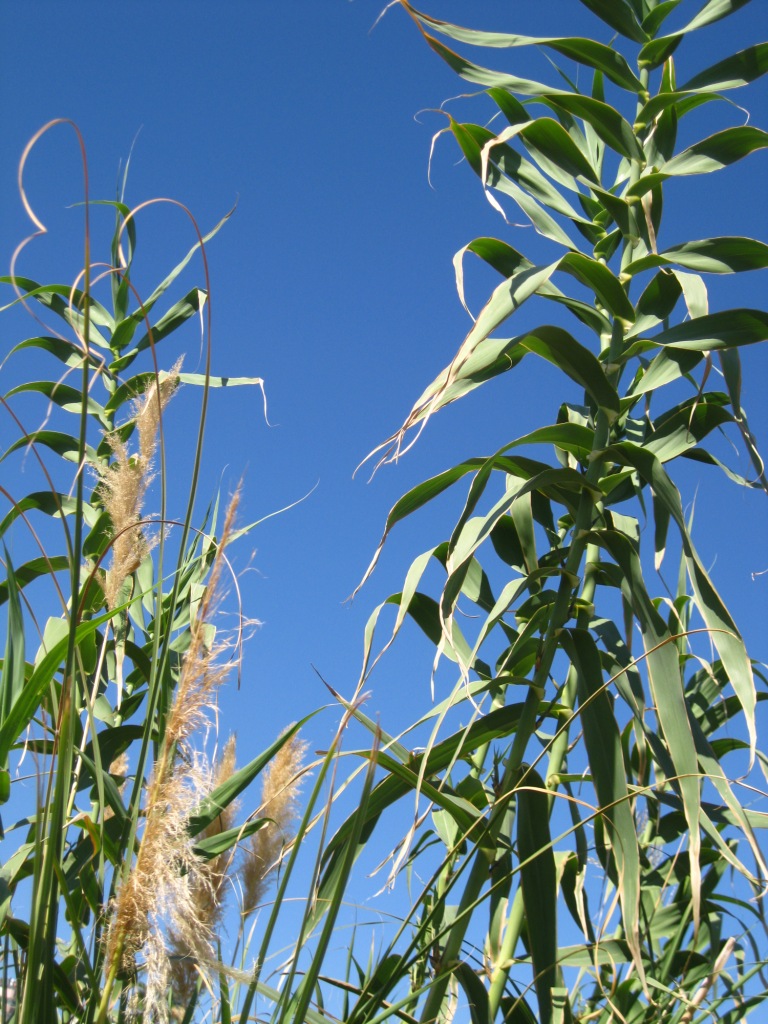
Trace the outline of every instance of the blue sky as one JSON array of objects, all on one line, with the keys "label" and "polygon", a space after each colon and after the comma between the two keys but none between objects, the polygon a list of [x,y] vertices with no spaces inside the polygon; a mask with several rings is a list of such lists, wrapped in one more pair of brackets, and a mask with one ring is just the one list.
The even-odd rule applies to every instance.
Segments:
[{"label": "blue sky", "polygon": [[[246,649],[241,693],[223,697],[221,725],[239,730],[243,757],[262,749],[285,724],[328,699],[312,665],[338,690],[351,694],[358,676],[364,623],[376,603],[399,588],[411,559],[447,536],[460,493],[395,531],[375,575],[351,606],[343,604],[369,563],[391,504],[413,484],[467,457],[489,453],[534,426],[553,422],[564,395],[554,375],[529,365],[435,417],[417,446],[398,466],[351,477],[358,462],[401,423],[417,396],[454,354],[470,323],[456,296],[451,258],[476,235],[496,235],[536,258],[543,248],[531,229],[508,227],[486,202],[475,178],[447,138],[440,141],[427,183],[429,140],[446,122],[433,108],[468,89],[427,48],[404,12],[392,9],[372,31],[382,0],[202,3],[79,3],[5,4],[0,12],[0,89],[4,112],[0,176],[0,261],[6,269],[15,245],[28,232],[16,191],[16,167],[25,143],[42,124],[58,116],[76,121],[87,143],[92,197],[112,199],[119,169],[134,145],[126,198],[131,205],[160,195],[178,199],[207,231],[237,200],[237,211],[208,249],[212,279],[214,373],[264,377],[272,427],[264,425],[258,391],[213,393],[201,495],[228,492],[244,474],[243,521],[256,520],[311,493],[300,505],[260,526],[236,555],[245,613],[264,622]],[[715,471],[692,472],[681,473],[687,502],[697,492],[694,538],[756,656],[767,660],[768,572],[768,525],[764,495],[737,490]],[[17,270],[41,280],[69,280],[79,267],[81,212],[67,208],[83,194],[74,136],[59,127],[34,151],[27,179],[29,194],[51,234],[25,251]],[[665,241],[732,233],[766,237],[765,154],[760,154],[717,176],[672,184],[667,201]],[[532,4],[434,1],[429,13],[480,27],[527,33],[611,34],[574,0]],[[413,629],[374,675],[368,713],[392,730],[428,708],[432,651]],[[140,219],[136,282],[146,293],[177,262],[195,239],[178,209],[155,207]],[[703,33],[679,58],[681,79],[764,36],[768,9],[761,0]],[[745,353],[745,405],[758,438],[768,450],[768,356],[756,350]],[[198,398],[189,387],[169,409],[168,428],[179,490]],[[712,280],[710,306],[759,305],[764,279],[752,274],[741,281]],[[766,88],[760,83],[733,96],[751,108],[753,124],[765,124]],[[535,77],[553,73],[541,54],[517,50],[514,72]],[[167,366],[186,349],[186,370],[197,370],[198,338],[192,330],[160,360]],[[111,215],[94,214],[97,259],[108,255]],[[474,268],[469,280],[469,303],[477,310],[492,281]],[[2,329],[3,352],[32,329],[9,317]],[[489,112],[476,99],[450,108],[481,124]],[[333,725],[329,717],[311,738],[314,747],[326,743]],[[739,110],[721,109],[707,117],[744,120]],[[743,453],[729,451],[730,464],[747,471]],[[504,52],[495,52],[495,67],[512,66]],[[183,281],[201,282],[199,262]]]}]

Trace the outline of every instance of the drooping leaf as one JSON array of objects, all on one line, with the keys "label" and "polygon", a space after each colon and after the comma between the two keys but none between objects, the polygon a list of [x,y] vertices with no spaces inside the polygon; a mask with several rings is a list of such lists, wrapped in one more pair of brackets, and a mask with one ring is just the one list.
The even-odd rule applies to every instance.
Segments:
[{"label": "drooping leaf", "polygon": [[402,5],[418,23],[456,41],[478,46],[503,49],[530,46],[541,46],[550,48],[580,64],[599,70],[618,85],[632,92],[642,91],[642,85],[632,71],[623,56],[613,48],[592,39],[582,38],[546,36],[542,37],[486,32],[470,29],[436,19],[416,10],[407,0],[402,0]]},{"label": "drooping leaf", "polygon": [[[21,590],[30,583],[38,579],[50,577],[52,573],[65,572],[70,569],[70,561],[66,556],[53,555],[49,556],[42,556],[28,560],[16,569],[14,575],[14,586]],[[7,581],[1,581],[0,586],[0,606],[8,600],[9,594],[9,586]]]},{"label": "drooping leaf", "polygon": [[[48,336],[41,336],[27,339],[14,346],[9,353],[9,357],[28,348],[35,348],[49,353],[66,365],[73,366],[82,366],[85,357],[82,349],[74,343],[65,339]],[[92,369],[100,369],[101,361],[96,353],[88,351],[88,362]]]},{"label": "drooping leaf", "polygon": [[689,535],[679,494],[660,462],[652,452],[628,442],[623,442],[613,447],[617,455],[636,469],[653,489],[654,493],[667,507],[680,532],[688,574],[696,596],[698,608],[711,634],[711,638],[725,666],[734,690],[741,701],[751,749],[756,749],[756,722],[755,717],[756,695],[753,671],[742,638],[731,616],[700,561]]},{"label": "drooping leaf", "polygon": [[640,24],[631,6],[624,0],[580,0],[581,3],[612,28],[631,40],[638,43],[644,43],[648,37]]},{"label": "drooping leaf", "polygon": [[[23,687],[26,673],[24,623],[14,569],[7,548],[3,544],[6,579],[2,582],[8,597],[8,607],[5,651],[0,676],[0,723],[5,722]],[[10,779],[6,757],[0,763],[0,803],[5,803],[10,797]]]},{"label": "drooping leaf", "polygon": [[[80,455],[80,446],[77,438],[59,431],[49,430],[38,430],[12,443],[0,457],[0,462],[15,451],[23,449],[31,444],[41,445],[49,449],[68,461],[78,462]],[[96,451],[86,444],[86,458],[95,465],[98,461]]]},{"label": "drooping leaf", "polygon": [[678,31],[669,35],[653,39],[645,44],[640,51],[638,59],[641,66],[656,67],[667,59],[676,49],[685,36],[689,33],[726,17],[747,4],[751,0],[708,0],[695,17]]},{"label": "drooping leaf", "polygon": [[[51,402],[57,405],[66,411],[79,413],[83,402],[83,397],[80,390],[62,382],[44,381],[28,381],[11,389],[5,396],[7,400],[15,395],[33,392],[41,394]],[[108,428],[109,424],[105,417],[104,409],[93,397],[87,396],[85,403],[88,413],[96,417],[104,427]]]},{"label": "drooping leaf", "polygon": [[462,961],[455,966],[453,970],[459,985],[463,989],[470,1015],[471,1024],[491,1024],[491,1019],[488,993],[482,981],[468,963]]},{"label": "drooping leaf", "polygon": [[[35,510],[52,517],[58,517],[62,514],[67,515],[76,511],[77,505],[76,500],[68,495],[47,491],[32,492],[26,495],[12,507],[0,523],[0,536],[4,535],[12,523],[22,514],[31,510]],[[86,521],[92,522],[90,518]]]},{"label": "drooping leaf", "polygon": [[580,629],[571,629],[564,635],[565,647],[576,669],[578,679],[580,708],[579,716],[584,732],[584,740],[601,813],[606,822],[616,867],[617,886],[622,908],[622,926],[640,976],[644,975],[641,952],[640,929],[641,866],[635,819],[632,812],[626,778],[619,728],[607,693],[602,684],[603,676],[598,649],[590,633]]},{"label": "drooping leaf", "polygon": [[137,343],[128,351],[124,351],[118,359],[114,360],[111,367],[114,372],[119,372],[128,367],[141,352],[149,349],[174,332],[185,322],[194,315],[200,312],[207,299],[207,294],[201,289],[194,287],[184,298],[180,300],[152,326],[151,330],[144,333]]},{"label": "drooping leaf", "polygon": [[594,534],[595,542],[608,550],[622,571],[622,588],[641,629],[646,658],[648,677],[666,747],[676,773],[675,786],[680,792],[690,833],[689,856],[694,907],[694,923],[698,924],[701,901],[700,827],[701,801],[698,780],[698,762],[688,717],[677,651],[665,624],[648,595],[639,558],[634,548],[624,535],[614,530],[602,530]]}]

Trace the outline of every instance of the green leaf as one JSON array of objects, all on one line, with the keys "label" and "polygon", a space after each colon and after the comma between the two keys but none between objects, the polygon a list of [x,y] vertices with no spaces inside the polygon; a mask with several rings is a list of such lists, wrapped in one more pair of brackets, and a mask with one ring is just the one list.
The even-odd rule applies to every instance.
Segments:
[{"label": "green leaf", "polygon": [[544,1024],[552,1022],[552,989],[557,983],[557,875],[549,825],[549,795],[543,780],[533,768],[524,767],[519,786],[516,790],[518,855],[520,860],[521,884],[540,1020]]},{"label": "green leaf", "polygon": [[630,962],[632,958],[628,945],[625,941],[612,939],[601,939],[599,943],[593,946],[586,944],[559,948],[558,959],[561,965],[567,967],[580,967],[590,969],[597,966],[615,967],[615,965]]},{"label": "green leaf", "polygon": [[492,1024],[491,1020],[488,993],[477,973],[463,960],[452,969],[459,984],[464,991],[465,996],[470,1015],[471,1024]]},{"label": "green leaf", "polygon": [[[50,284],[42,285],[31,279],[19,276],[11,277],[0,276],[0,283],[8,284],[22,291],[27,298],[33,298],[58,315],[69,325],[81,332],[84,327],[82,311],[85,300],[85,293],[66,284]],[[91,296],[88,297],[91,328],[98,326],[113,330],[114,320],[107,310]],[[107,348],[106,341],[93,329],[89,340],[96,343],[101,347]],[[0,313],[20,300],[16,298],[12,303],[0,308]]]},{"label": "green leaf", "polygon": [[635,320],[635,311],[618,279],[607,266],[580,253],[569,253],[560,260],[559,268],[571,274],[592,290],[602,305],[614,316],[630,322]]},{"label": "green leaf", "polygon": [[[722,752],[718,757],[697,720],[691,715],[691,725],[702,773],[717,790],[730,812],[730,820],[746,838],[755,855],[760,874],[764,875],[766,870],[765,855],[761,849],[761,845],[754,833],[754,827],[766,827],[768,821],[763,814],[756,818],[751,817],[751,812],[743,807],[737,798],[721,764]],[[737,861],[732,849],[726,853],[727,845],[723,842],[721,848],[724,855],[735,867],[750,878],[757,887],[761,884],[745,865]],[[714,836],[720,836],[717,831],[713,830]]]},{"label": "green leaf", "polygon": [[[525,123],[504,131],[498,137],[483,127],[467,124],[459,124],[451,119],[450,128],[467,160],[486,188],[492,188],[510,196],[527,216],[537,231],[545,237],[569,248],[573,247],[571,240],[554,219],[542,208],[542,204],[569,218],[575,222],[582,220],[561,195],[534,166],[505,143],[515,135],[521,135]],[[486,193],[492,205],[503,213],[497,201]]]},{"label": "green leaf", "polygon": [[[13,347],[10,351],[9,356],[29,348],[35,348],[49,353],[66,365],[73,366],[83,366],[84,354],[80,347],[65,339],[47,336],[41,336],[24,340]],[[88,364],[95,369],[100,368],[102,364],[101,360],[96,354],[88,352]]]},{"label": "green leaf", "polygon": [[650,8],[643,18],[641,24],[645,32],[650,36],[655,36],[664,20],[678,7],[682,0],[654,0],[648,5]]},{"label": "green leaf", "polygon": [[608,380],[602,365],[592,353],[576,341],[568,332],[553,326],[542,326],[518,339],[518,343],[524,348],[541,356],[557,366],[573,380],[582,386],[598,405],[610,414],[619,411],[618,396],[613,386]]},{"label": "green leaf", "polygon": [[[559,178],[566,187],[576,190],[575,179],[582,179],[591,184],[597,184],[599,180],[597,173],[588,157],[559,122],[551,118],[541,117],[521,127],[518,131],[530,152],[548,174]],[[499,139],[509,137],[506,133],[511,128],[499,134]],[[558,171],[564,172],[565,177],[559,176]]]},{"label": "green leaf", "polygon": [[[59,382],[45,381],[28,381],[13,388],[4,396],[7,399],[19,394],[32,392],[42,394],[51,402],[57,405],[66,411],[79,413],[83,404],[83,398],[81,390]],[[104,408],[90,396],[86,396],[86,407],[89,414],[95,416],[106,429],[110,426],[105,416]]]},{"label": "green leaf", "polygon": [[693,19],[677,32],[650,41],[643,46],[638,57],[639,65],[651,68],[655,67],[664,62],[675,50],[686,34],[697,29],[726,17],[747,4],[750,0],[709,0]]},{"label": "green leaf", "polygon": [[642,149],[629,123],[610,105],[594,98],[548,87],[536,82],[481,67],[465,59],[431,36],[423,32],[426,41],[432,48],[460,77],[488,89],[495,88],[506,89],[519,94],[539,97],[550,106],[581,118],[591,125],[598,137],[627,158],[642,160],[644,156]]},{"label": "green leaf", "polygon": [[[19,439],[11,444],[0,458],[0,462],[13,452],[24,448],[31,444],[36,444],[45,446],[68,461],[79,462],[80,455],[78,438],[58,431],[46,430],[38,430]],[[96,451],[86,444],[86,456],[88,460],[94,463],[98,462]]]},{"label": "green leaf", "polygon": [[651,487],[658,499],[666,505],[680,532],[688,575],[691,581],[699,610],[711,634],[712,641],[725,667],[732,685],[742,705],[751,748],[754,752],[756,744],[756,693],[752,667],[741,636],[732,618],[702,565],[690,539],[679,494],[660,462],[653,453],[628,442],[623,442],[609,449],[625,462],[634,467]]},{"label": "green leaf", "polygon": [[358,825],[362,824],[361,839],[367,842],[383,812],[400,798],[411,793],[415,782],[420,778],[432,780],[460,758],[467,756],[484,744],[502,740],[514,732],[519,721],[523,705],[519,702],[495,709],[423,752],[412,754],[405,773],[400,775],[387,775],[373,789],[362,820],[358,809],[354,810],[331,839],[323,854],[323,878],[318,897],[322,898],[326,886],[332,884],[339,858],[343,856],[346,844],[355,835]]},{"label": "green leaf", "polygon": [[644,161],[644,153],[631,126],[621,114],[608,104],[593,98],[565,92],[552,92],[544,98],[549,105],[566,111],[571,114],[581,118],[593,128],[598,137],[617,152],[628,159]]},{"label": "green leaf", "polygon": [[[517,269],[529,269],[534,265],[507,243],[494,238],[481,237],[472,241],[454,257],[454,265],[457,269],[457,287],[463,301],[463,276],[458,269],[464,252],[471,251],[495,269],[505,278],[511,277]],[[588,325],[599,336],[611,331],[610,321],[592,305],[565,295],[549,281],[540,287],[538,294],[547,299],[563,304],[582,322]]]},{"label": "green leaf", "polygon": [[714,91],[718,92],[746,85],[764,74],[768,71],[768,43],[759,43],[733,55],[700,72],[680,87],[682,91]]},{"label": "green leaf", "polygon": [[190,837],[196,837],[208,827],[250,784],[273,759],[279,751],[300,729],[314,714],[310,714],[291,726],[263,752],[242,768],[236,771],[216,788],[199,806],[194,814],[190,816],[187,828]]},{"label": "green leaf", "polygon": [[604,210],[608,213],[619,228],[624,236],[630,236],[634,231],[634,224],[632,212],[630,205],[625,198],[614,195],[610,192],[596,186],[591,186],[591,191]]},{"label": "green leaf", "polygon": [[[473,842],[483,842],[481,834],[485,819],[482,813],[468,800],[460,796],[449,786],[442,782],[438,787],[426,779],[420,779],[418,773],[409,765],[405,765],[385,752],[378,751],[378,764],[394,777],[402,780],[413,793],[421,793],[427,799],[448,813],[459,829],[461,835],[468,835]],[[369,752],[361,751],[358,756],[369,757]]]},{"label": "green leaf", "polygon": [[416,10],[406,0],[401,4],[420,25],[426,26],[449,38],[472,45],[503,49],[530,46],[543,46],[554,50],[578,63],[599,70],[618,85],[632,92],[640,92],[643,87],[621,54],[614,48],[588,38],[556,37],[536,37],[504,33],[485,32],[466,28],[436,19]]},{"label": "green leaf", "polygon": [[152,347],[171,334],[191,317],[202,310],[203,306],[207,299],[207,294],[202,289],[194,288],[182,299],[175,303],[173,307],[157,321],[150,331],[144,334],[131,350],[124,353],[112,363],[111,369],[116,373],[121,371],[131,364],[139,353]]},{"label": "green leaf", "polygon": [[0,523],[0,536],[4,535],[10,526],[19,516],[28,511],[33,510],[39,511],[51,517],[59,517],[62,513],[66,515],[74,513],[77,509],[77,503],[75,499],[67,495],[47,490],[28,494],[14,505]]},{"label": "green leaf", "polygon": [[[479,374],[482,382],[492,374],[504,372],[518,361],[515,357],[520,351],[534,353],[552,363],[587,391],[596,404],[615,419],[620,407],[617,391],[609,381],[599,360],[563,328],[545,325],[512,340],[489,341],[488,336],[495,327],[514,311],[519,301],[548,277],[558,263],[534,274],[522,274],[511,282],[506,282],[497,288],[453,360],[419,398],[401,429],[378,448],[398,452],[407,433],[419,422],[426,423],[433,414],[478,385],[475,377]],[[511,355],[511,359],[504,361],[499,358],[502,353]]]},{"label": "green leaf", "polygon": [[724,236],[687,242],[675,247],[668,248],[657,254],[650,254],[628,265],[623,273],[634,275],[650,268],[673,264],[702,272],[715,273],[736,273],[768,267],[768,244],[749,238],[733,236]]},{"label": "green leaf", "polygon": [[238,843],[254,834],[263,827],[270,823],[270,819],[264,818],[249,821],[240,826],[231,828],[196,840],[192,848],[195,855],[204,860],[211,860],[230,850]]},{"label": "green leaf", "polygon": [[635,397],[655,390],[687,374],[699,364],[703,357],[702,353],[670,348],[660,352],[653,358],[642,376],[628,393],[629,397]]},{"label": "green leaf", "polygon": [[643,974],[641,952],[639,918],[641,887],[640,857],[635,820],[632,812],[626,779],[620,732],[610,699],[603,685],[603,675],[598,648],[589,631],[569,628],[564,634],[564,646],[577,672],[580,705],[579,716],[584,732],[584,740],[601,813],[606,823],[616,868],[616,882],[622,909],[622,927],[641,978]]},{"label": "green leaf", "polygon": [[[70,560],[65,556],[57,556],[42,556],[29,560],[15,570],[14,577],[14,586],[20,590],[36,579],[50,577],[52,573],[65,572],[70,569]],[[4,604],[9,598],[9,586],[8,581],[2,581],[0,585],[0,605]]]},{"label": "green leaf", "polygon": [[505,73],[493,71],[479,66],[461,56],[422,29],[424,39],[436,54],[442,58],[455,73],[466,80],[479,85],[486,89],[506,89],[514,93],[531,96],[541,96],[552,91],[544,84]]},{"label": "green leaf", "polygon": [[[156,303],[174,282],[200,248],[214,237],[234,212],[233,207],[215,226],[215,227],[191,247],[185,256],[164,279],[136,311],[116,325],[111,340],[111,346],[115,353],[120,352],[131,340],[139,324],[143,323]],[[129,232],[134,223],[133,218],[129,223]],[[127,207],[121,206],[121,210],[127,210]]]},{"label": "green leaf", "polygon": [[[698,762],[688,716],[677,650],[664,623],[647,592],[640,560],[634,547],[624,534],[611,530],[602,530],[593,534],[594,541],[610,552],[622,572],[622,591],[640,626],[646,658],[648,678],[666,748],[674,766],[676,777],[673,781],[682,798],[686,819],[690,833],[689,856],[694,907],[694,922],[698,927],[701,894],[700,835],[701,802],[698,778]],[[637,447],[626,443],[612,447],[611,451]],[[654,456],[642,452],[650,460]]]},{"label": "green leaf", "polygon": [[[662,89],[659,93],[648,100],[637,114],[636,127],[643,128],[655,120],[656,124],[655,132],[646,139],[646,150],[649,155],[647,163],[650,168],[657,168],[672,157],[679,119],[686,114],[708,103],[726,99],[717,93],[701,93]],[[638,181],[627,190],[627,194],[636,194],[643,187]],[[662,142],[658,143],[655,137],[661,131],[665,136]],[[653,170],[648,177],[653,178]]]},{"label": "green leaf", "polygon": [[[5,763],[11,748],[21,733],[26,729],[42,698],[65,660],[69,639],[68,632],[46,652],[43,658],[37,663],[30,677],[17,697],[9,713],[0,725],[0,764]],[[92,620],[79,624],[75,631],[75,642],[78,646],[84,639],[96,632],[100,626],[112,618],[114,610]]]},{"label": "green leaf", "polygon": [[131,743],[141,739],[145,733],[142,725],[114,725],[114,718],[110,721],[106,714],[102,717],[109,722],[108,727],[102,730],[98,735],[96,744],[92,741],[85,745],[84,753],[87,758],[92,774],[91,780],[85,779],[81,785],[91,784],[97,776],[92,767],[95,763],[95,747],[98,751],[100,760],[104,770],[124,752],[129,748]]},{"label": "green leaf", "polygon": [[263,378],[253,377],[211,376],[212,375],[185,373],[179,373],[179,382],[200,386],[206,385],[213,388],[221,388],[245,386],[263,386]]},{"label": "green leaf", "polygon": [[661,332],[650,339],[654,344],[692,351],[704,351],[736,348],[768,339],[768,313],[752,309],[734,309],[698,317]]},{"label": "green leaf", "polygon": [[[10,556],[4,544],[6,579],[4,583],[8,596],[8,608],[6,628],[6,644],[0,679],[0,723],[5,723],[24,685],[26,669],[25,652],[24,625],[18,588]],[[0,763],[3,784],[0,802],[6,802],[10,794],[7,771],[8,765],[6,756]]]},{"label": "green leaf", "polygon": [[646,33],[639,23],[631,6],[624,0],[580,0],[581,3],[612,28],[631,40],[638,43],[644,43],[648,38]]},{"label": "green leaf", "polygon": [[737,349],[719,350],[718,356],[732,406],[748,453],[756,474],[756,479],[768,493],[768,480],[765,473],[765,464],[757,448],[757,444],[749,426],[746,414],[741,404],[741,382],[742,378],[740,354]]},{"label": "green leaf", "polygon": [[655,455],[662,463],[672,460],[692,448],[713,430],[726,423],[734,421],[734,417],[724,405],[725,397],[709,394],[699,399],[698,397],[676,406],[653,424],[653,431],[644,442],[644,447]]},{"label": "green leaf", "polygon": [[[559,491],[590,492],[593,498],[600,498],[600,492],[590,485],[583,474],[573,469],[548,467],[519,485],[517,480],[508,481],[506,492],[485,515],[473,518],[462,518],[452,537],[447,567],[450,577],[490,535],[497,523],[507,512],[511,512],[518,501],[535,491],[546,493],[551,486],[557,487]],[[533,536],[533,524],[528,501],[528,522],[524,525],[517,516],[513,516],[526,561],[526,570],[531,572],[538,567]],[[447,583],[444,595],[451,590]]]},{"label": "green leaf", "polygon": [[665,272],[658,272],[646,286],[637,303],[637,318],[634,325],[628,333],[630,337],[647,329],[648,326],[655,326],[671,314],[682,293],[682,289],[679,281],[675,275]]},{"label": "green leaf", "polygon": [[662,165],[659,171],[665,175],[686,175],[708,173],[718,170],[739,160],[760,149],[768,147],[768,133],[750,126],[741,126],[722,130],[687,148]]},{"label": "green leaf", "polygon": [[373,781],[378,755],[378,741],[375,740],[359,798],[358,814],[353,824],[349,843],[342,852],[341,861],[338,865],[337,884],[333,884],[325,894],[318,894],[314,915],[308,908],[303,924],[308,924],[313,916],[317,921],[317,912],[324,917],[322,931],[314,946],[312,959],[297,989],[284,1007],[284,1012],[280,1018],[281,1024],[296,1021],[304,1021],[316,991],[318,978],[334,931],[334,926],[347,889],[347,885],[357,854],[364,839],[366,817],[373,789]]}]

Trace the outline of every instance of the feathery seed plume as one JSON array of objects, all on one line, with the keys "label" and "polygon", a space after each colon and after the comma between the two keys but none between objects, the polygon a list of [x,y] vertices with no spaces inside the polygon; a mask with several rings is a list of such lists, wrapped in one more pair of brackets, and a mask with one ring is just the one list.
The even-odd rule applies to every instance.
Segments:
[{"label": "feathery seed plume", "polygon": [[146,1020],[168,1021],[168,985],[171,969],[168,938],[172,936],[198,966],[208,964],[213,957],[213,920],[210,907],[217,902],[217,887],[223,883],[194,852],[186,824],[212,787],[211,773],[188,746],[192,732],[207,721],[207,710],[214,706],[216,691],[229,670],[220,660],[223,645],[210,642],[210,625],[218,594],[224,550],[232,534],[238,499],[237,492],[230,504],[205,592],[190,632],[190,640],[167,721],[160,754],[154,766],[147,790],[144,830],[132,870],[118,888],[111,910],[106,937],[108,971],[134,970],[136,954],[144,953],[147,986],[143,1009]]},{"label": "feathery seed plume", "polygon": [[279,864],[284,848],[293,838],[293,830],[298,814],[297,802],[301,784],[300,775],[307,746],[295,733],[281,748],[264,771],[259,815],[272,820],[251,836],[242,867],[243,902],[242,913],[247,916],[257,909],[263,899],[271,873]]},{"label": "feathery seed plume", "polygon": [[[232,862],[232,852],[228,851],[200,864],[193,886],[191,896],[195,906],[195,919],[202,922],[209,933],[214,933],[220,925],[224,907],[224,892],[228,870]],[[171,952],[170,981],[173,998],[174,1013],[182,1019],[195,989],[198,973],[194,954],[183,936],[170,927],[169,932],[169,945]],[[213,790],[231,777],[235,768],[236,738],[233,733],[229,738],[215,764],[212,783]],[[234,802],[226,807],[195,840],[218,835],[233,827],[237,806]]]},{"label": "feathery seed plume", "polygon": [[101,576],[108,608],[118,605],[121,586],[128,576],[137,569],[152,547],[139,525],[146,491],[153,477],[152,471],[161,415],[178,387],[181,362],[179,359],[166,376],[153,381],[141,397],[133,401],[132,406],[138,434],[138,455],[131,457],[125,443],[117,432],[108,434],[106,440],[113,452],[114,460],[108,467],[99,469],[101,477],[97,491],[111,520],[113,538],[111,567]]}]

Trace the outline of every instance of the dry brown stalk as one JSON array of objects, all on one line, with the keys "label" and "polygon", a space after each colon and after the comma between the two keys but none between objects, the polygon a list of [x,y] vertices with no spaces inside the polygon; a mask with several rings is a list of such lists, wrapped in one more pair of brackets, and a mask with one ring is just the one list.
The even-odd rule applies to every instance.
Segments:
[{"label": "dry brown stalk", "polygon": [[294,734],[281,748],[265,770],[263,776],[261,805],[258,812],[260,816],[271,820],[251,836],[242,867],[243,906],[242,913],[247,916],[257,909],[264,897],[270,875],[279,864],[286,845],[293,839],[294,827],[298,814],[298,798],[300,790],[300,780],[307,744]]}]

